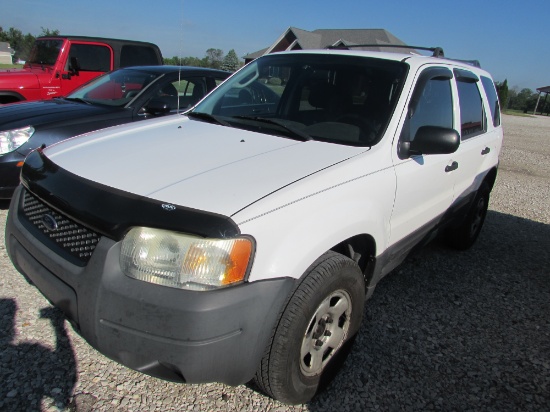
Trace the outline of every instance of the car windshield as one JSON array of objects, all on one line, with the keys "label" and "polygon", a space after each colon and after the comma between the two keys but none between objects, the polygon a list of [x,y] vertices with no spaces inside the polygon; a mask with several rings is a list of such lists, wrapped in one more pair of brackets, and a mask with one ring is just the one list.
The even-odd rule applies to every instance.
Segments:
[{"label": "car windshield", "polygon": [[79,101],[83,101],[87,103],[107,105],[118,107],[123,107],[136,97],[143,90],[157,79],[162,76],[162,73],[154,73],[132,69],[120,69],[101,76],[74,91],[65,97],[66,99]]},{"label": "car windshield", "polygon": [[56,62],[63,43],[63,40],[55,40],[52,39],[48,40],[36,40],[34,44],[30,53],[29,58],[26,63],[28,65],[36,64],[41,65],[54,65]]},{"label": "car windshield", "polygon": [[347,55],[302,53],[304,54],[273,54],[262,57],[250,63],[218,88],[189,114],[190,118],[202,121],[209,121],[262,133],[279,135],[299,140],[316,140],[358,146],[371,146],[379,141],[384,132],[401,90],[408,66],[402,62]]}]

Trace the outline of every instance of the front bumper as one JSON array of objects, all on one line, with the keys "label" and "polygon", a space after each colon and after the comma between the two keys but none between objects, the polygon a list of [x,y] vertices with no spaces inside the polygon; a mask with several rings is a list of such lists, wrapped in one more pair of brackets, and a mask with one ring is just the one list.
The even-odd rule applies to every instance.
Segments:
[{"label": "front bumper", "polygon": [[21,168],[16,165],[26,158],[17,152],[11,152],[0,156],[0,199],[9,199],[11,198],[16,187],[19,185]]},{"label": "front bumper", "polygon": [[120,243],[102,236],[87,265],[83,267],[74,265],[52,251],[26,228],[20,214],[22,187],[18,187],[13,197],[6,226],[6,244],[9,256],[18,270],[24,275],[56,306],[62,309],[81,335],[94,347],[108,357],[138,371],[167,380],[192,383],[221,382],[231,385],[242,384],[252,379],[267,345],[283,304],[294,286],[295,279],[285,278],[255,282],[208,292],[187,291],[155,285],[129,278],[122,273],[119,266]]}]

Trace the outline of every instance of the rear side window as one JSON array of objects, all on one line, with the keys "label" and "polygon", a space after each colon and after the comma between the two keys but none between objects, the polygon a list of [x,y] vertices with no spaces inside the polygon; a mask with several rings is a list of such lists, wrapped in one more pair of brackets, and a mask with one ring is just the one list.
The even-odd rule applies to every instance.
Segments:
[{"label": "rear side window", "polygon": [[207,91],[207,83],[205,77],[197,77],[193,78],[188,78],[174,81],[170,84],[162,89],[161,92],[165,92],[167,90],[175,90],[179,100],[173,102],[170,106],[172,110],[181,109],[185,109],[195,105],[198,101],[204,97]]},{"label": "rear side window", "polygon": [[150,47],[135,45],[124,45],[121,50],[120,67],[134,66],[139,65],[158,65],[159,61],[158,57],[154,49]]},{"label": "rear side window", "polygon": [[498,98],[495,87],[493,82],[490,78],[482,76],[481,79],[482,84],[488,99],[494,126],[498,126],[501,124],[500,117],[500,110]]},{"label": "rear side window", "polygon": [[83,71],[102,72],[106,72],[110,70],[111,66],[111,50],[108,46],[85,44],[72,44],[70,51],[68,64],[70,64],[72,58],[74,57],[78,60],[79,70]]},{"label": "rear side window", "polygon": [[486,127],[485,116],[483,109],[482,101],[478,86],[479,81],[476,75],[468,71],[464,70],[455,69],[459,99],[461,127],[461,140],[468,139],[484,132]]}]

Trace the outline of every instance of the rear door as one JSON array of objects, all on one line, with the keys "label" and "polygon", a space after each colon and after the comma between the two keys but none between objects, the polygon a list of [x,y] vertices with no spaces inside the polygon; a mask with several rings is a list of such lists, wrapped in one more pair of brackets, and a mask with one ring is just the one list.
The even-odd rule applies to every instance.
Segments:
[{"label": "rear door", "polygon": [[[487,173],[498,161],[498,156],[501,134],[500,123],[500,114],[494,115],[494,102],[492,108],[487,100],[486,94],[480,77],[469,70],[455,68],[454,73],[456,84],[456,91],[460,110],[458,131],[461,137],[460,148],[453,155],[453,160],[457,166],[453,172],[455,183],[455,189],[453,207],[456,209],[469,204]],[[494,100],[498,106],[496,91]],[[491,82],[488,86],[494,87]]]}]

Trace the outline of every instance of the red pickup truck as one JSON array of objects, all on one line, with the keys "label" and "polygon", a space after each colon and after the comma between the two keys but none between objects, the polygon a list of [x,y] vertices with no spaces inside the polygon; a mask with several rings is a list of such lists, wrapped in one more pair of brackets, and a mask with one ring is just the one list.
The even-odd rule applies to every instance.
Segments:
[{"label": "red pickup truck", "polygon": [[66,95],[79,86],[108,71],[122,67],[140,65],[162,65],[163,61],[161,52],[158,46],[152,43],[136,41],[93,37],[73,36],[41,36],[36,39],[29,57],[23,68],[0,70],[0,104],[29,100],[50,99],[54,97]]}]

